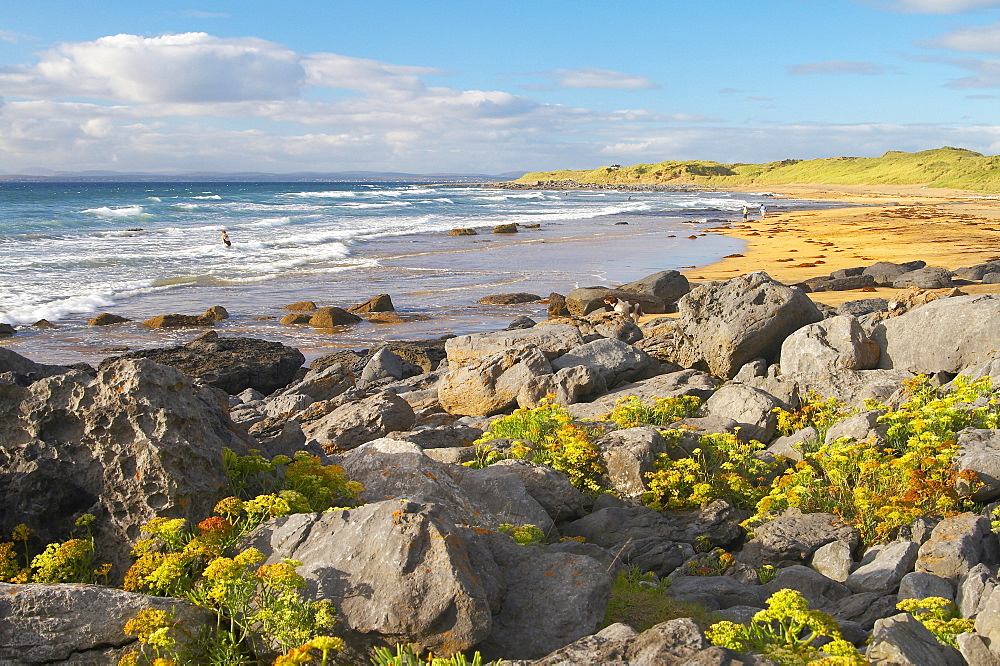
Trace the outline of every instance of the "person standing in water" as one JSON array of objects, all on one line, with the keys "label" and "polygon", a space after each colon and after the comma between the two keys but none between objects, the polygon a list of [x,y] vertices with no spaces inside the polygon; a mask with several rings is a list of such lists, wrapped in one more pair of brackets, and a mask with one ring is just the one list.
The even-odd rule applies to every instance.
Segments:
[{"label": "person standing in water", "polygon": [[228,249],[232,245],[231,241],[226,231],[222,229],[221,233],[221,237],[222,241]]},{"label": "person standing in water", "polygon": [[749,210],[745,202],[742,207],[743,222],[746,223],[748,220]]},{"label": "person standing in water", "polygon": [[763,219],[766,217],[766,209],[765,204],[761,203],[759,208],[760,214],[760,218]]}]

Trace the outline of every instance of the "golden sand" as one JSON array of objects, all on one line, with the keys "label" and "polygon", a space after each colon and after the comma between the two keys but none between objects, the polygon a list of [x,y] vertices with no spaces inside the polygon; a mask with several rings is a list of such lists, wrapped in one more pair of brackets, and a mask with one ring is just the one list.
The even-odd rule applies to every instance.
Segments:
[{"label": "golden sand", "polygon": [[[931,266],[953,270],[1000,258],[1000,197],[969,192],[913,187],[797,186],[767,188],[773,194],[808,200],[832,200],[843,203],[844,207],[825,210],[771,214],[761,221],[755,213],[747,224],[738,223],[711,231],[747,240],[749,247],[740,255],[734,255],[709,266],[683,271],[692,282],[729,279],[749,272],[763,270],[776,280],[790,284],[825,275],[839,269],[870,265],[881,260],[897,263],[921,259]],[[810,298],[832,305],[855,299],[877,297],[890,298],[900,290],[879,287],[876,293],[859,290],[811,293]],[[959,285],[965,293],[1000,293],[1000,285],[975,284]],[[760,188],[732,188],[733,191],[760,192]]]}]

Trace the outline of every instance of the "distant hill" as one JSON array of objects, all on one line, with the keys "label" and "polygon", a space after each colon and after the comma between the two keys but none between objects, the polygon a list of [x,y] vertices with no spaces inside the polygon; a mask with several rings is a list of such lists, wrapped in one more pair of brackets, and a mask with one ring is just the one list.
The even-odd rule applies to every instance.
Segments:
[{"label": "distant hill", "polygon": [[557,171],[528,173],[514,182],[531,183],[542,181],[575,181],[581,184],[611,184],[744,185],[822,184],[839,185],[916,185],[986,192],[1000,192],[1000,156],[987,156],[965,149],[944,147],[939,149],[908,153],[894,150],[876,158],[842,157],[808,160],[791,159],[761,164],[724,164],[707,161],[667,161],[654,164],[640,164],[626,167],[610,166],[587,171]]},{"label": "distant hill", "polygon": [[494,182],[518,178],[524,172],[508,173],[495,175],[479,174],[444,173],[418,174],[398,172],[376,172],[372,171],[271,173],[249,172],[225,173],[211,172],[169,173],[136,173],[104,171],[63,172],[34,168],[18,174],[0,173],[0,180],[19,181],[108,182],[394,182],[441,183]]}]

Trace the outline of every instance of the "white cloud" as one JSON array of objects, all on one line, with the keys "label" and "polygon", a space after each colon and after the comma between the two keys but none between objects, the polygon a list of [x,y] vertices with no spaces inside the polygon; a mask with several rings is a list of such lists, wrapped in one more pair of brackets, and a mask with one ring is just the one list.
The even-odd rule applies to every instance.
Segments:
[{"label": "white cloud", "polygon": [[528,89],[545,89],[566,88],[630,90],[653,89],[660,87],[647,77],[609,70],[593,68],[581,68],[579,69],[559,69],[543,72],[532,73],[533,76],[550,78],[554,81],[548,84],[530,85],[524,87]]},{"label": "white cloud", "polygon": [[881,75],[887,73],[887,67],[876,63],[859,61],[830,60],[821,62],[787,66],[788,73],[792,75],[834,75],[845,74],[868,75]]},{"label": "white cloud", "polygon": [[149,38],[124,34],[105,37],[89,42],[64,44],[55,49],[42,53],[38,65],[7,68],[0,73],[0,94],[44,98],[88,97],[129,102],[211,102],[280,99],[297,96],[305,83],[305,71],[297,54],[273,43],[254,38],[222,39],[203,33],[186,33]]},{"label": "white cloud", "polygon": [[1000,0],[896,0],[891,2],[881,3],[892,9],[908,13],[941,14],[955,14],[983,8],[1000,7]]},{"label": "white cloud", "polygon": [[962,52],[975,53],[1000,53],[1000,23],[995,23],[991,25],[964,28],[949,33],[923,44],[923,45]]}]

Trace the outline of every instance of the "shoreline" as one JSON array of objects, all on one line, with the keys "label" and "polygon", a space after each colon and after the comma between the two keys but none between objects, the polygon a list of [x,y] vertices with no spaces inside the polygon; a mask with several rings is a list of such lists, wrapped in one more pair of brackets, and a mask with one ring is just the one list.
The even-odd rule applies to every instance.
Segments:
[{"label": "shoreline", "polygon": [[[761,220],[754,210],[747,224],[738,222],[725,227],[714,227],[707,231],[744,240],[747,248],[738,256],[730,256],[707,266],[681,271],[692,281],[726,280],[749,272],[764,271],[777,280],[790,285],[839,270],[886,261],[897,263],[921,259],[929,265],[953,270],[1000,258],[1000,197],[967,191],[917,187],[792,185],[769,188],[768,193],[799,199],[838,201],[846,206],[810,211],[778,212]],[[859,290],[810,292],[811,299],[834,306],[849,300],[873,297],[891,298],[901,290],[879,287],[876,292]],[[1000,285],[972,283],[958,285],[965,293],[999,293]],[[757,194],[761,188],[735,187],[719,190]]]}]

